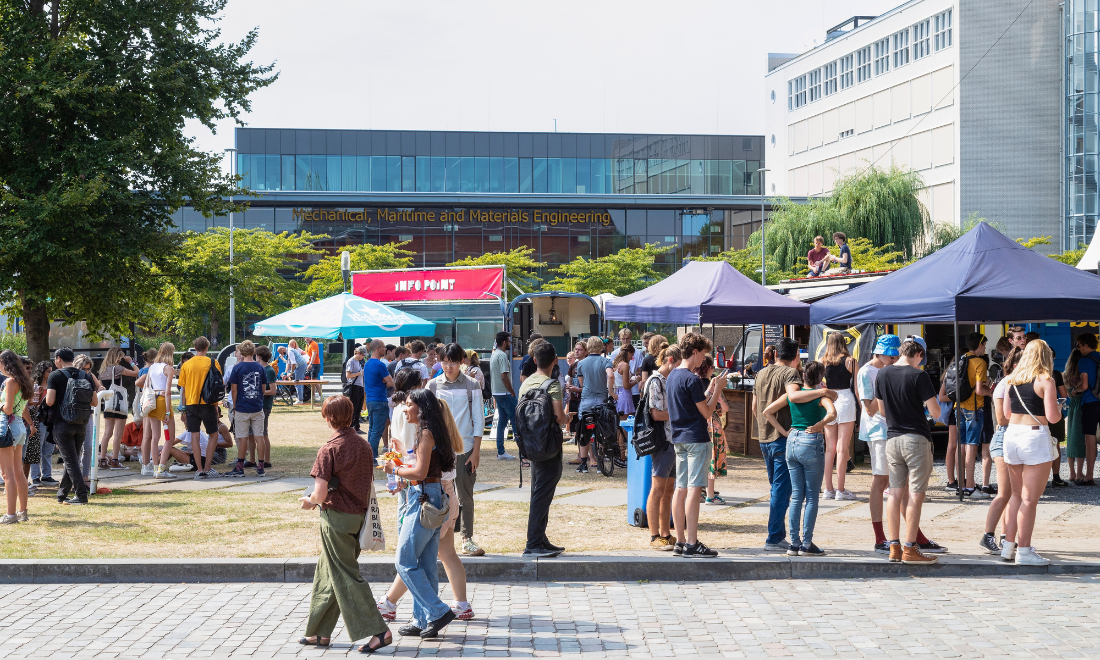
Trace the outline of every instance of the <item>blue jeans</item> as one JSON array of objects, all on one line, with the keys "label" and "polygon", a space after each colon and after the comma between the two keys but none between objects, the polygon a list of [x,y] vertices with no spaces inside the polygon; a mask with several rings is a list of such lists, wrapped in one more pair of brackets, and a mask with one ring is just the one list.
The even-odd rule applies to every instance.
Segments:
[{"label": "blue jeans", "polygon": [[21,453],[28,437],[27,429],[22,417],[16,416],[9,422],[7,415],[0,412],[0,436],[3,436],[10,427],[13,439],[13,443]]},{"label": "blue jeans", "polygon": [[[811,545],[818,509],[819,493],[824,473],[824,436],[820,433],[811,434],[800,430],[792,429],[788,436],[788,448],[786,458],[792,486],[791,506],[790,511],[791,544],[795,546],[807,547]],[[801,518],[801,537],[800,534],[800,516]]]},{"label": "blue jeans", "polygon": [[983,429],[984,423],[983,410],[980,408],[974,411],[959,408],[955,410],[958,429],[959,442],[964,445],[981,445],[983,440]]},{"label": "blue jeans", "polygon": [[[308,365],[302,364],[304,365],[296,365],[295,372],[295,380],[301,381],[305,379],[307,369]],[[307,387],[303,385],[297,385],[297,395],[299,403],[305,402],[305,391]]]},{"label": "blue jeans", "polygon": [[791,497],[791,481],[786,459],[787,439],[781,437],[773,442],[761,444],[760,448],[765,460],[768,479],[771,486],[767,544],[780,544],[786,537],[785,520]]},{"label": "blue jeans", "polygon": [[384,401],[371,401],[366,403],[368,414],[368,422],[369,426],[368,441],[371,446],[374,457],[379,457],[379,445],[385,428],[388,421],[389,411],[388,403]]},{"label": "blue jeans", "polygon": [[442,491],[440,483],[428,483],[406,489],[406,508],[398,542],[395,565],[398,573],[413,598],[413,625],[423,629],[430,623],[445,615],[449,608],[439,597],[437,560],[440,535],[440,529],[429,530],[423,527],[419,520],[421,493],[426,494],[430,502],[437,507],[442,507]]},{"label": "blue jeans", "polygon": [[504,395],[493,395],[499,415],[497,423],[497,433],[496,440],[498,456],[505,453],[505,448],[504,441],[507,423],[512,423],[514,428],[516,410],[518,402],[516,396],[506,394]]}]

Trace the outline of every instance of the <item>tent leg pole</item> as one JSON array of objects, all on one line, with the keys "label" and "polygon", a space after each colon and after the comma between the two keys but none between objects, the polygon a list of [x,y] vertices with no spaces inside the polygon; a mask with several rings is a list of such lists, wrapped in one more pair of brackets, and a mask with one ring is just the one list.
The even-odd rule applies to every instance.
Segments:
[{"label": "tent leg pole", "polygon": [[747,340],[746,333],[746,325],[742,323],[742,328],[741,349],[742,347],[740,362],[740,368],[743,376],[745,371],[745,366],[744,362],[745,358],[745,352]]},{"label": "tent leg pole", "polygon": [[[957,496],[960,502],[963,498],[963,489],[965,482],[965,469],[963,457],[963,443],[959,432],[961,428],[958,424],[958,420],[956,417],[956,465],[958,476],[956,480],[957,488]],[[960,347],[958,323],[956,318],[953,325],[954,331],[954,354],[953,358],[958,367]],[[958,413],[961,408],[961,390],[957,385],[956,389],[955,412]],[[962,378],[969,378],[968,374],[957,374],[957,379]]]}]

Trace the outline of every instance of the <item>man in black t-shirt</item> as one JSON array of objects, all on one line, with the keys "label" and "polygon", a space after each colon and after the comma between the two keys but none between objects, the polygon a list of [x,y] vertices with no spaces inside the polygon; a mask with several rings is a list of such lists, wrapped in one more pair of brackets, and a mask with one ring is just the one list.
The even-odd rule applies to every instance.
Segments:
[{"label": "man in black t-shirt", "polygon": [[[936,558],[922,553],[917,543],[921,510],[933,465],[931,437],[925,411],[926,406],[935,418],[940,413],[936,389],[927,373],[919,369],[925,351],[922,345],[910,338],[901,345],[898,363],[881,368],[875,382],[876,401],[887,421],[887,439],[886,452],[889,469],[891,496],[888,501],[887,531],[890,545],[890,561],[915,565],[936,563]],[[903,498],[894,495],[908,489],[908,502],[905,513],[906,527],[906,541],[903,548],[899,542]]]},{"label": "man in black t-shirt", "polygon": [[[65,347],[56,349],[54,361],[56,368],[48,377],[45,401],[53,427],[52,439],[64,461],[65,473],[60,483],[57,498],[59,503],[70,505],[83,505],[88,503],[89,488],[82,477],[80,455],[86,432],[86,424],[69,424],[61,418],[61,408],[69,379],[78,375],[78,370],[73,366],[74,356],[72,349]],[[74,497],[69,498],[70,489],[75,491]]]}]

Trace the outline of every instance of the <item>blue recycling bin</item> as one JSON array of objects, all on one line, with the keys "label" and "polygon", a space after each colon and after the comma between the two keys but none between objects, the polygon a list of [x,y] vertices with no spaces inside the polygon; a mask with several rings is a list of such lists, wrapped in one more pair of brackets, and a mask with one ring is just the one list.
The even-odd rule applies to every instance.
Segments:
[{"label": "blue recycling bin", "polygon": [[627,523],[637,527],[647,527],[646,506],[651,487],[652,461],[650,456],[638,457],[632,441],[634,422],[634,416],[619,423],[627,435]]}]

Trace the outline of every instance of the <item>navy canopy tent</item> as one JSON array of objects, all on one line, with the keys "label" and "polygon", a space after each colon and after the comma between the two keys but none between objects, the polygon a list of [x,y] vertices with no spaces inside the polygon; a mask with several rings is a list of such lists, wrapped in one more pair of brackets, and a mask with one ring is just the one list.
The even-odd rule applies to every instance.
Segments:
[{"label": "navy canopy tent", "polygon": [[875,281],[814,303],[810,310],[810,323],[815,324],[904,323],[976,323],[1009,321],[1026,322],[1100,320],[1100,278],[1049,258],[1014,242],[986,223],[982,223],[946,247],[906,267]]},{"label": "navy canopy tent", "polygon": [[605,302],[605,317],[614,320],[655,323],[698,324],[721,324],[725,325],[759,323],[785,325],[805,325],[809,323],[809,305],[780,295],[754,282],[723,261],[702,262],[692,261],[671,276],[641,291]]}]

